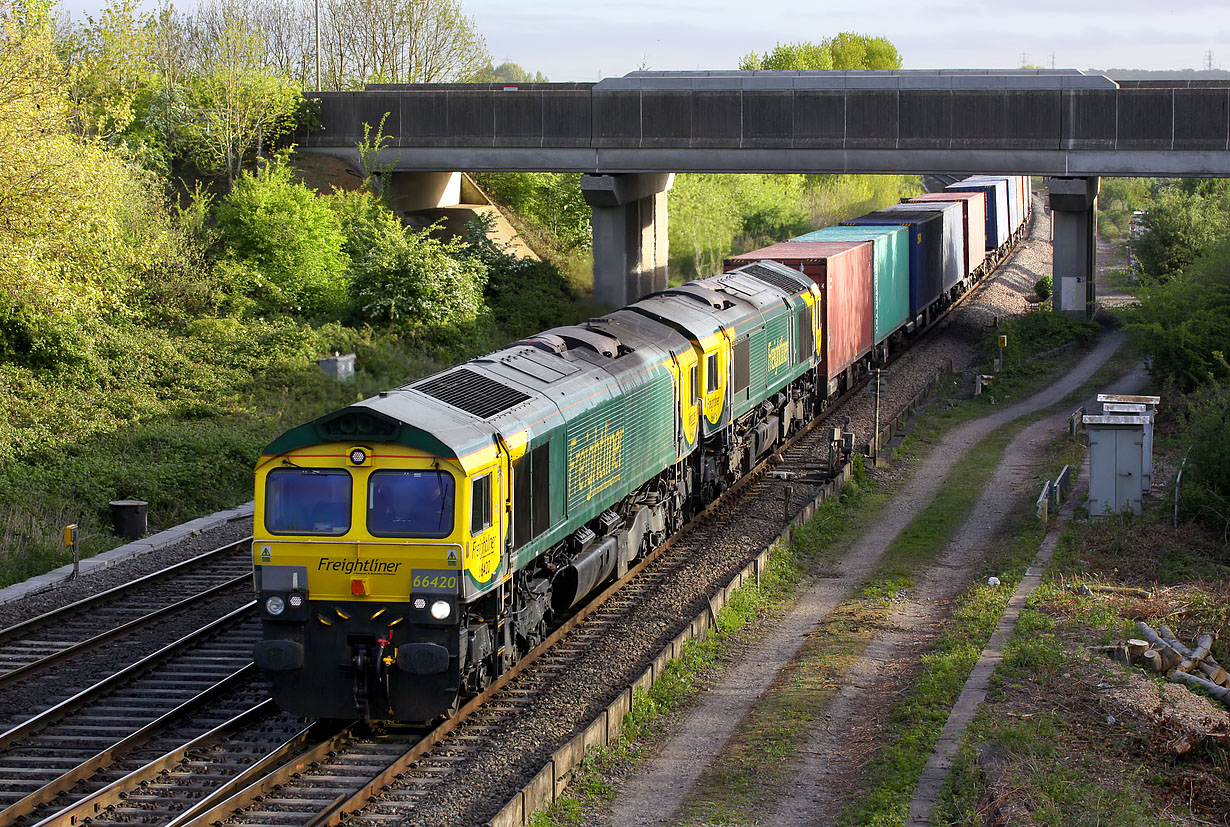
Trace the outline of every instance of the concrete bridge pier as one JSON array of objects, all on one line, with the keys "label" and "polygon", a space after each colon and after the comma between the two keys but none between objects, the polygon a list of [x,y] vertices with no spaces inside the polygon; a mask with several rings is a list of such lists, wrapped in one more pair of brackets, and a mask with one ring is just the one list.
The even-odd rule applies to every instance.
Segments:
[{"label": "concrete bridge pier", "polygon": [[1053,309],[1084,319],[1092,317],[1095,302],[1096,228],[1097,199],[1100,187],[1100,177],[1051,177],[1048,182],[1053,234]]},{"label": "concrete bridge pier", "polygon": [[621,307],[645,295],[666,288],[668,247],[667,226],[667,192],[673,184],[674,173],[621,173],[617,174],[587,174],[582,177],[581,188],[586,201],[592,209],[594,298],[600,303],[615,307]]}]

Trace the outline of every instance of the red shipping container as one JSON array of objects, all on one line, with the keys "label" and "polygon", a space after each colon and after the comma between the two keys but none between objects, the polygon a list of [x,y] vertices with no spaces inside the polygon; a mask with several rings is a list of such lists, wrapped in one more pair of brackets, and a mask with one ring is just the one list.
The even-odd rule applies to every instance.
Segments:
[{"label": "red shipping container", "polygon": [[726,259],[725,266],[728,270],[760,260],[772,260],[801,271],[818,284],[821,292],[821,368],[829,382],[833,383],[846,368],[871,351],[873,343],[874,306],[873,291],[873,245],[869,242],[783,242]]},{"label": "red shipping container", "polygon": [[947,202],[961,201],[963,205],[963,213],[965,236],[966,274],[971,273],[986,260],[986,196],[981,192],[946,191],[945,192],[927,193],[909,200],[914,201]]}]

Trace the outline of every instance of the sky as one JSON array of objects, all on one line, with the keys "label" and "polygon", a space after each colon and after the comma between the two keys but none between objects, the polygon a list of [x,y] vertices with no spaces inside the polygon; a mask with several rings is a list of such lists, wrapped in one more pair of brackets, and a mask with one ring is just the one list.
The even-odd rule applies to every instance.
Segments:
[{"label": "sky", "polygon": [[[1202,69],[1211,50],[1214,68],[1230,69],[1230,8],[1225,0],[889,0],[861,0],[839,3],[826,0],[555,0],[462,0],[464,10],[473,17],[497,64],[509,59],[554,81],[590,81],[639,69],[676,70],[735,68],[741,55],[769,50],[779,41],[816,40],[845,31],[888,37],[902,53],[905,68],[1013,68],[1022,62],[1064,68]],[[104,0],[61,0],[68,11],[97,13]]]}]

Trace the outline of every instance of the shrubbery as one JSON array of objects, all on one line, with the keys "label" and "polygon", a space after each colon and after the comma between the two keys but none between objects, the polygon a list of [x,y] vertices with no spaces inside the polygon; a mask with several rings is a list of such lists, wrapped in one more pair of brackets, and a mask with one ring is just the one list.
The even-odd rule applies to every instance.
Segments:
[{"label": "shrubbery", "polygon": [[1209,382],[1185,400],[1185,409],[1182,414],[1184,438],[1190,445],[1182,479],[1180,500],[1184,514],[1195,517],[1221,532],[1223,543],[1230,534],[1230,381]]},{"label": "shrubbery", "polygon": [[229,195],[217,207],[217,221],[229,255],[237,266],[230,273],[234,292],[250,297],[259,313],[299,313],[310,318],[337,318],[344,312],[347,301],[346,272],[350,261],[342,249],[346,241],[339,218],[324,199],[294,180],[283,157],[262,165],[256,173],[242,175]]},{"label": "shrubbery", "polygon": [[921,192],[921,180],[914,176],[878,176],[718,174],[680,174],[670,194],[670,269],[672,277],[685,279],[708,276],[718,272],[725,257],[779,241],[897,202],[900,198]]},{"label": "shrubbery", "polygon": [[1137,344],[1147,356],[1150,373],[1159,382],[1172,384],[1184,391],[1192,391],[1203,383],[1230,378],[1226,360],[1230,346],[1230,239],[1224,239],[1207,250],[1164,283],[1149,283],[1141,287],[1139,305],[1127,317],[1127,326]]},{"label": "shrubbery", "polygon": [[1230,232],[1230,186],[1224,182],[1209,183],[1197,179],[1163,186],[1154,196],[1143,216],[1143,233],[1132,245],[1143,276],[1149,281],[1164,282],[1175,276],[1199,256],[1201,252]]}]

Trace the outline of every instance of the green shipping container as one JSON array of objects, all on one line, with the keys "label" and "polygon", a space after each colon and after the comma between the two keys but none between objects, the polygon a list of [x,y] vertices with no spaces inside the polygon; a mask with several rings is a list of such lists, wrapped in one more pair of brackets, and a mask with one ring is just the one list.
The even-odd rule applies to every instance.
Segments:
[{"label": "green shipping container", "polygon": [[873,243],[874,302],[873,342],[877,345],[906,323],[909,312],[909,262],[906,231],[904,227],[870,226],[843,226],[823,228],[792,239],[790,241],[811,242],[869,241]]}]

